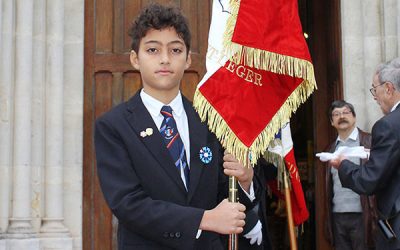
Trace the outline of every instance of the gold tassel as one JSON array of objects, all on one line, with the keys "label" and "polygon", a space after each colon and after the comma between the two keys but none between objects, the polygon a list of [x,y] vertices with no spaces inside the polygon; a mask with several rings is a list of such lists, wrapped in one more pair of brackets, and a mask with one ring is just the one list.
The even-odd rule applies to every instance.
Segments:
[{"label": "gold tassel", "polygon": [[224,36],[224,43],[226,50],[223,54],[227,54],[229,59],[237,64],[243,63],[248,66],[269,71],[280,74],[285,74],[304,79],[302,83],[294,90],[270,121],[249,147],[243,144],[240,140],[231,130],[223,118],[197,89],[194,98],[193,105],[199,114],[202,121],[207,121],[209,128],[217,137],[223,146],[237,158],[242,164],[246,166],[249,150],[252,152],[251,165],[254,166],[259,158],[265,151],[275,135],[283,125],[289,122],[292,112],[296,111],[300,104],[304,103],[311,94],[317,87],[315,82],[313,65],[308,61],[292,57],[243,46],[231,42],[234,29],[240,4],[240,0],[230,0],[230,11],[231,15],[228,19],[227,26]]}]

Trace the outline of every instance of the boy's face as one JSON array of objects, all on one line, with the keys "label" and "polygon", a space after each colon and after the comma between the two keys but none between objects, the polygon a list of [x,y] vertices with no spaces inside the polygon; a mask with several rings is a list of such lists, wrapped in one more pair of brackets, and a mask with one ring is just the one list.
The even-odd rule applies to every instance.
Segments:
[{"label": "boy's face", "polygon": [[138,53],[132,51],[130,57],[131,63],[134,68],[140,71],[144,90],[148,94],[162,101],[170,99],[175,97],[179,91],[180,83],[184,73],[184,70],[190,66],[191,60],[190,54],[187,55],[187,49],[184,42],[176,32],[174,28],[167,28],[160,30],[150,29],[140,41]]}]

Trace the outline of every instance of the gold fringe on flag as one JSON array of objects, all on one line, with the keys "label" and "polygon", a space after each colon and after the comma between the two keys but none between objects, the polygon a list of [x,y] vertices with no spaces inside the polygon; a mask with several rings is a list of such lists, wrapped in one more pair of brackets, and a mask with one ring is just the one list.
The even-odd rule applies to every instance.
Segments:
[{"label": "gold fringe on flag", "polygon": [[[247,162],[248,156],[249,148],[245,146],[229,127],[228,125],[222,117],[218,112],[207,100],[201,93],[197,88],[194,96],[193,105],[200,117],[203,122],[207,122],[209,129],[214,133],[221,143],[223,147],[236,157],[244,166],[248,166]],[[251,161],[252,165],[255,164]]]},{"label": "gold fringe on flag", "polygon": [[291,94],[271,120],[248,148],[236,135],[218,112],[201,93],[199,89],[197,89],[194,96],[193,105],[203,122],[207,122],[209,128],[217,137],[224,148],[225,148],[231,153],[245,166],[247,166],[248,152],[251,152],[250,162],[253,167],[262,154],[264,154],[271,141],[282,126],[289,122],[293,110],[297,109],[301,103],[303,103],[312,92],[312,89],[308,88],[305,80]]},{"label": "gold fringe on flag", "polygon": [[281,127],[289,121],[292,113],[296,111],[300,104],[304,103],[314,90],[317,88],[314,75],[314,69],[312,63],[306,60],[278,54],[271,52],[248,47],[233,43],[231,40],[237,17],[240,4],[240,0],[230,0],[230,11],[231,15],[228,19],[227,26],[224,37],[224,44],[225,50],[223,54],[228,55],[229,59],[237,64],[242,64],[255,68],[265,70],[275,73],[289,75],[298,78],[302,78],[303,82],[296,88],[286,100],[268,124],[249,147],[243,144],[239,138],[235,135],[221,116],[199,91],[197,88],[194,98],[194,106],[203,121],[207,121],[211,131],[214,132],[224,147],[246,166],[249,149],[251,153],[251,166],[255,164],[260,156],[264,154],[269,144]]},{"label": "gold fringe on flag", "polygon": [[247,166],[248,152],[251,152],[251,165],[255,165],[260,156],[264,154],[269,144],[274,138],[279,129],[289,121],[292,114],[300,105],[306,101],[313,91],[317,88],[314,75],[314,71],[312,63],[306,60],[278,54],[271,52],[239,45],[231,41],[240,5],[240,0],[230,0],[230,11],[231,15],[228,19],[224,37],[224,44],[225,50],[222,54],[227,55],[229,59],[237,64],[243,64],[247,66],[280,74],[284,74],[303,79],[302,83],[293,91],[267,125],[248,148],[232,131],[222,117],[200,92],[199,89],[196,90],[193,103],[202,120],[207,122],[211,131],[216,134],[222,145],[238,159],[243,165]]},{"label": "gold fringe on flag", "polygon": [[312,91],[317,88],[315,80],[313,64],[310,61],[276,53],[259,49],[249,47],[234,43],[232,39],[240,5],[240,0],[230,0],[230,12],[231,14],[227,21],[226,28],[224,35],[224,50],[222,54],[227,55],[229,59],[238,65],[240,64],[262,70],[266,70],[275,73],[289,75],[297,78],[301,78],[306,80],[307,85]]}]

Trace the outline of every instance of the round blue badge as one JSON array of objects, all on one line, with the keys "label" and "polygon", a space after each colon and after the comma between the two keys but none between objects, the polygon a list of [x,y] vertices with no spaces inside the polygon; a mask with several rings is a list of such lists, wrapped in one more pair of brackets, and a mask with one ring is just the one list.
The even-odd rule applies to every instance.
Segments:
[{"label": "round blue badge", "polygon": [[199,156],[200,158],[203,163],[207,164],[211,162],[212,158],[212,153],[210,148],[208,147],[203,147],[200,149]]}]

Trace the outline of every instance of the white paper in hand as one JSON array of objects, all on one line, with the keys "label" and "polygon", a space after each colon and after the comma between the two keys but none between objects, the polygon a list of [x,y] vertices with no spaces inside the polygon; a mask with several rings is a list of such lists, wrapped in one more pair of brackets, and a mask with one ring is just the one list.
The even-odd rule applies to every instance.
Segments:
[{"label": "white paper in hand", "polygon": [[320,161],[324,162],[334,159],[336,156],[335,157],[334,153],[322,152],[321,153],[317,153],[316,156],[320,158]]},{"label": "white paper in hand", "polygon": [[344,146],[340,146],[334,153],[325,152],[317,153],[316,156],[320,158],[321,161],[325,162],[336,158],[340,155],[342,155],[346,157],[346,158],[350,157],[354,157],[362,159],[365,159],[369,157],[369,153],[363,146],[353,147]]}]

